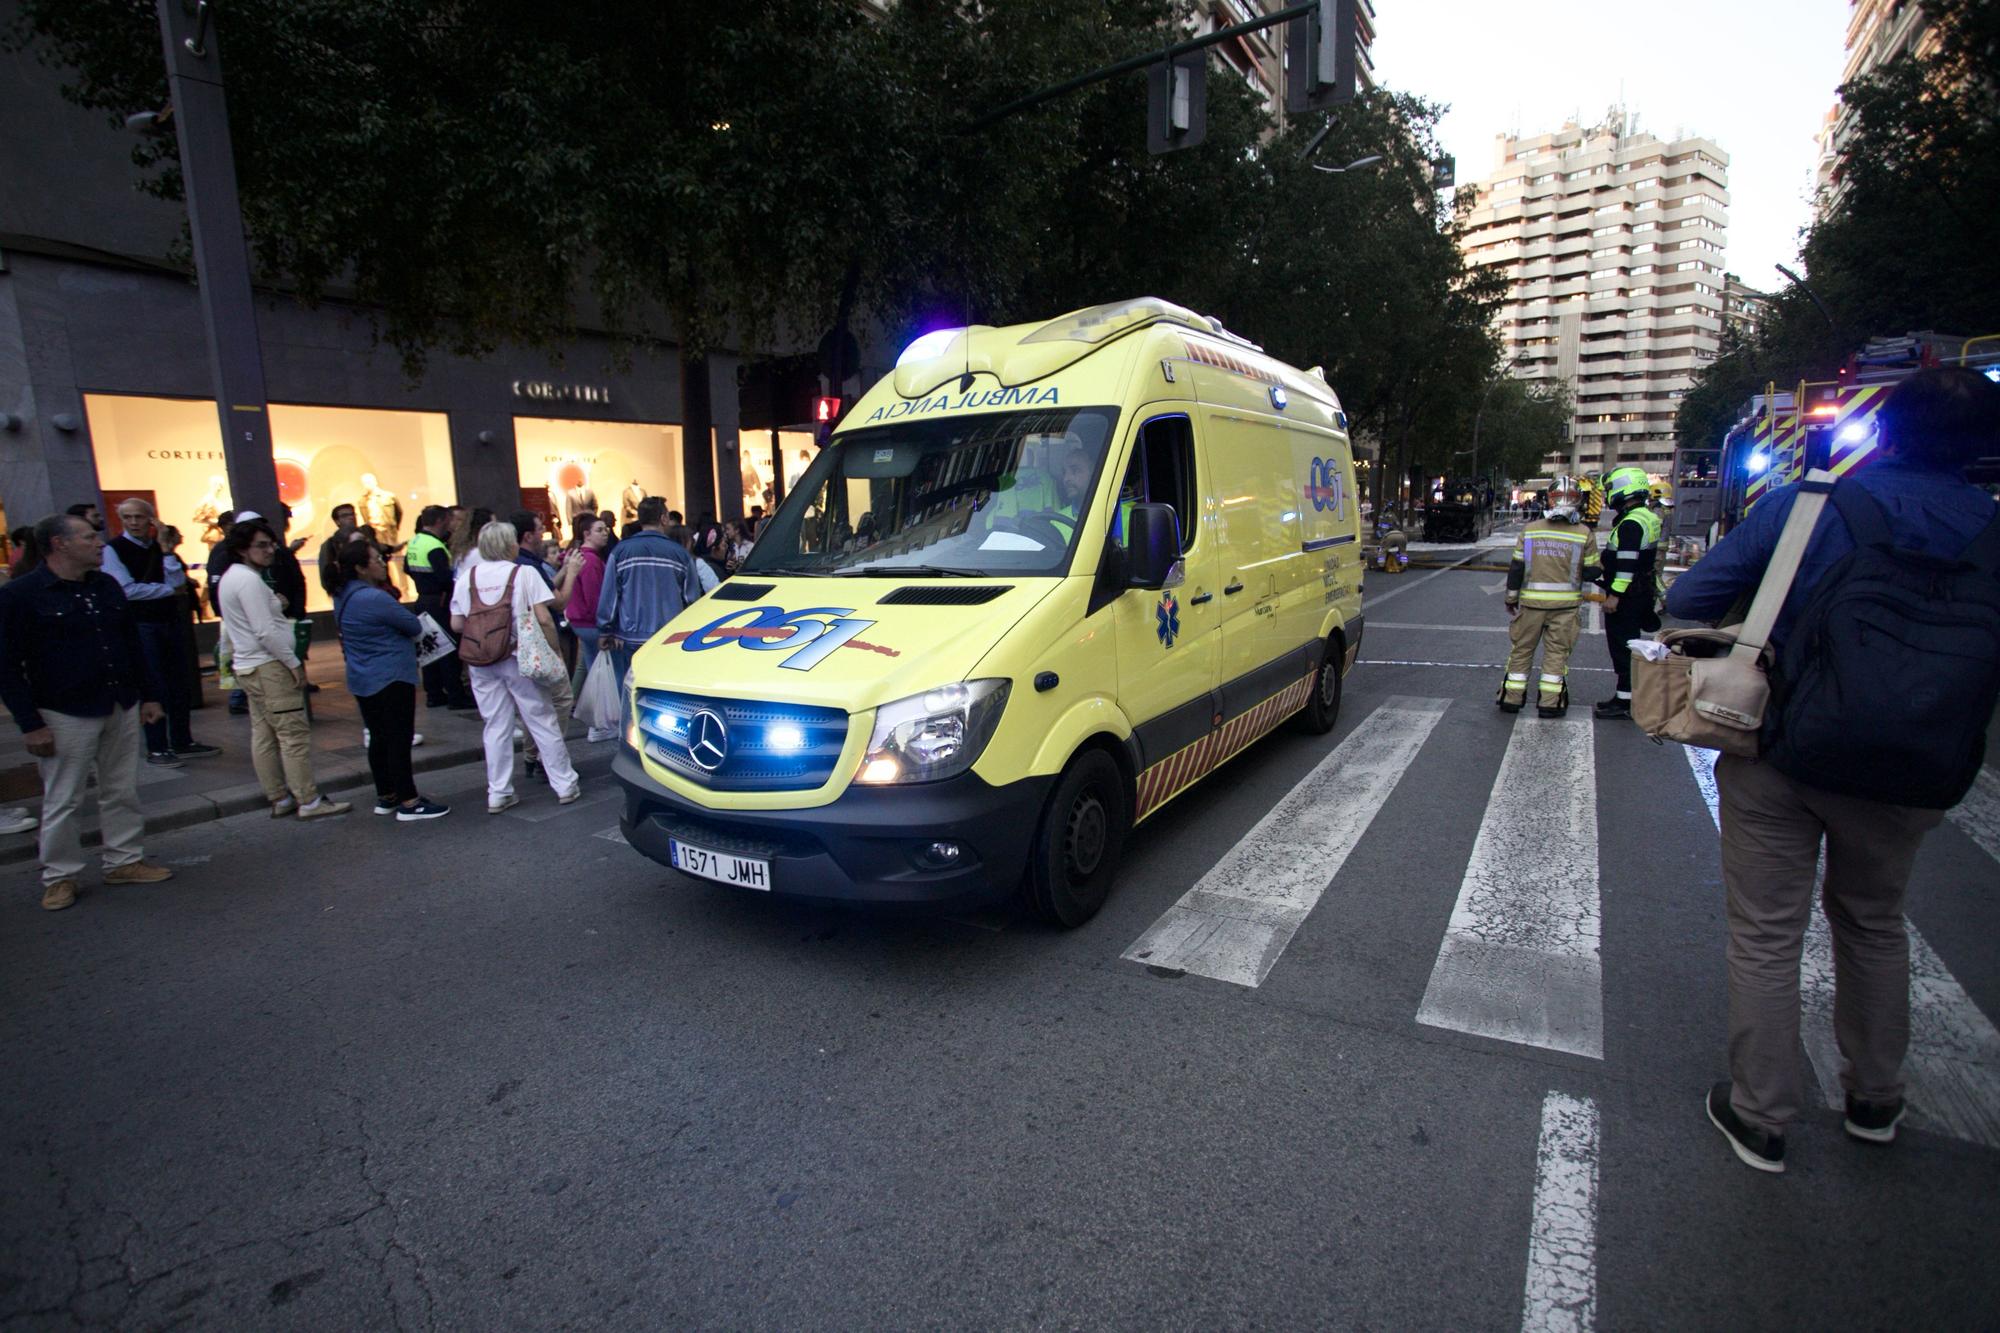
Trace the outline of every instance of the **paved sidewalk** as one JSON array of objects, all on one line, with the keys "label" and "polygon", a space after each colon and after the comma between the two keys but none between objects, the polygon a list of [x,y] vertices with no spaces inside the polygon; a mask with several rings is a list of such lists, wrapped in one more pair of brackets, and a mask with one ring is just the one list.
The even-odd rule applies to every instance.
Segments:
[{"label": "paved sidewalk", "polygon": [[[265,807],[265,799],[251,760],[249,717],[230,715],[212,673],[203,673],[202,684],[207,706],[193,712],[191,729],[196,741],[222,746],[222,755],[188,761],[179,769],[159,768],[142,761],[139,782],[149,833],[175,829]],[[373,791],[357,704],[345,689],[343,664],[337,643],[316,643],[308,664],[309,678],[323,688],[312,697],[314,769],[319,786],[346,799],[372,801]],[[427,709],[419,700],[416,730],[425,738],[412,757],[418,774],[482,760],[481,723],[477,713]],[[41,795],[38,772],[10,719],[0,719],[0,808],[22,807],[39,814]],[[35,860],[37,853],[36,832],[0,837],[0,866]],[[98,842],[95,801],[85,802],[85,844]],[[582,727],[573,724],[570,731],[573,758],[583,760]]]}]

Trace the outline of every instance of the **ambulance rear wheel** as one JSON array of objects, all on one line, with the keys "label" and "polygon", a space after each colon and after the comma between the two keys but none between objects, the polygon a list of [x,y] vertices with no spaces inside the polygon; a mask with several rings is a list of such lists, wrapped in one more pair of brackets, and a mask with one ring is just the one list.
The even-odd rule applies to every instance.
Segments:
[{"label": "ambulance rear wheel", "polygon": [[1129,821],[1127,785],[1117,762],[1101,750],[1091,749],[1079,754],[1062,774],[1043,812],[1030,853],[1025,889],[1028,906],[1042,919],[1067,928],[1078,927],[1095,915],[1106,900],[1117,870]]},{"label": "ambulance rear wheel", "polygon": [[1306,705],[1297,716],[1297,726],[1308,734],[1319,735],[1329,732],[1337,721],[1343,690],[1342,667],[1345,655],[1338,635],[1331,635],[1327,640],[1320,665],[1313,678]]}]

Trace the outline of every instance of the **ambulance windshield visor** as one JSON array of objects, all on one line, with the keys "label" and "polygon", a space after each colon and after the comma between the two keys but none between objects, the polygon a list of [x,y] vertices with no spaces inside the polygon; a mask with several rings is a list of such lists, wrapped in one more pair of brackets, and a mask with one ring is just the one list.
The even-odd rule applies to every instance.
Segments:
[{"label": "ambulance windshield visor", "polygon": [[1117,414],[1110,408],[1053,409],[908,420],[839,435],[824,449],[767,522],[741,572],[751,575],[834,575],[876,573],[886,576],[985,577],[1066,573],[1096,490]]}]

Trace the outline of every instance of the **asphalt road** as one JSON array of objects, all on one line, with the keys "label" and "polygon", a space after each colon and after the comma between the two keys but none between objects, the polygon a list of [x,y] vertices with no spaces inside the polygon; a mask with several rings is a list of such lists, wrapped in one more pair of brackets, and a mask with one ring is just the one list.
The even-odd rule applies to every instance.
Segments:
[{"label": "asphalt road", "polygon": [[[621,845],[603,747],[584,763],[585,803],[560,811],[544,790],[497,819],[482,813],[475,776],[455,770],[451,818],[407,827],[359,813],[329,827],[245,816],[160,837],[149,850],[180,873],[162,887],[90,890],[74,910],[43,914],[23,870],[1,906],[0,1316],[8,1327],[256,1328],[1274,1326],[1512,1328],[1579,1317],[1603,1327],[1989,1327],[2000,1309],[2000,1145],[1981,1138],[2000,1101],[1989,1017],[2000,1012],[2000,867],[1965,823],[1947,823],[1923,849],[1908,912],[1948,975],[1918,1005],[1963,1041],[1930,1053],[1929,1084],[1964,1093],[1882,1150],[1852,1144],[1816,1100],[1779,1178],[1737,1164],[1699,1106],[1724,1067],[1724,934],[1713,823],[1686,755],[1617,725],[1526,734],[1490,706],[1505,643],[1495,575],[1455,572],[1371,581],[1368,638],[1333,735],[1267,739],[1139,830],[1112,903],[1084,929],[1060,934],[1011,917],[909,921],[806,908],[682,881]],[[1230,894],[1228,868],[1251,853],[1300,861],[1307,903],[1255,986],[1123,957],[1192,888]],[[1500,1015],[1501,1036],[1417,1019],[1447,1010],[1469,939],[1587,891],[1596,897],[1594,991],[1558,943],[1528,941],[1562,1031],[1596,1026],[1595,1055],[1533,1036],[1526,1012]],[[1574,746],[1595,765],[1566,835],[1523,840],[1501,768],[1526,741]],[[1346,825],[1337,874],[1287,836],[1308,811],[1347,808],[1300,785],[1390,784]],[[1602,670],[1576,673],[1580,705],[1609,690]],[[1473,869],[1498,866],[1511,894],[1500,906]],[[1375,740],[1402,756],[1388,773],[1362,763]],[[1603,668],[1603,637],[1585,637],[1578,664]]]}]

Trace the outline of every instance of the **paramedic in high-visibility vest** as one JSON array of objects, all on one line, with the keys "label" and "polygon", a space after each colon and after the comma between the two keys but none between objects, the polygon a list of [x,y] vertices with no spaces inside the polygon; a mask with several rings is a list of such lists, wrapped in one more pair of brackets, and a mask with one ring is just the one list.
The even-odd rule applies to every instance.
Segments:
[{"label": "paramedic in high-visibility vest", "polygon": [[1658,514],[1647,506],[1651,488],[1646,473],[1636,466],[1615,468],[1605,479],[1606,498],[1616,514],[1612,539],[1607,545],[1600,582],[1604,588],[1604,629],[1616,681],[1614,697],[1597,702],[1594,712],[1599,719],[1622,719],[1631,716],[1630,640],[1659,629],[1656,572],[1663,525]]},{"label": "paramedic in high-visibility vest", "polygon": [[1570,658],[1578,638],[1583,585],[1595,577],[1598,565],[1594,537],[1581,515],[1582,488],[1574,477],[1558,476],[1550,487],[1546,517],[1528,523],[1517,540],[1505,584],[1512,647],[1496,703],[1503,712],[1518,713],[1525,704],[1530,672],[1539,643],[1544,657],[1537,691],[1538,715],[1545,718],[1564,716],[1568,702],[1566,678]]}]

